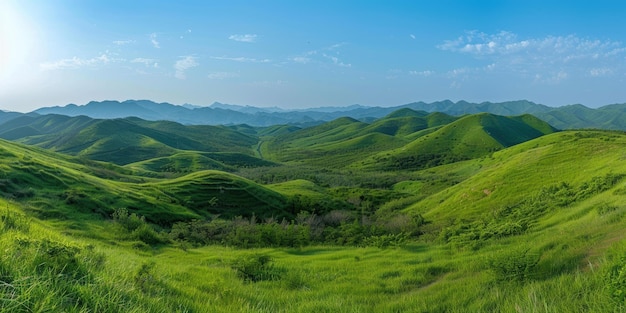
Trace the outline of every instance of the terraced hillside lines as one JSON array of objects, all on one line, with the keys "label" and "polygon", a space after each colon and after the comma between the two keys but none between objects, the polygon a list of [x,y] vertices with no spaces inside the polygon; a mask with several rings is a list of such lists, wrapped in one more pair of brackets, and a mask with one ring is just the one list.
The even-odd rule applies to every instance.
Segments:
[{"label": "terraced hillside lines", "polygon": [[419,169],[481,157],[501,149],[553,132],[554,129],[537,119],[530,116],[512,117],[507,117],[484,113],[466,116],[442,127],[434,132],[427,134],[400,148],[379,153],[361,162],[356,163],[352,166],[376,169],[395,170]]},{"label": "terraced hillside lines", "polygon": [[283,195],[239,176],[217,171],[201,171],[175,179],[157,183],[152,183],[147,185],[161,190],[169,199],[168,201],[181,204],[204,216],[219,215],[223,217],[249,216],[254,214],[258,217],[285,217],[289,215],[285,210],[288,201]]},{"label": "terraced hillside lines", "polygon": [[108,218],[116,208],[129,208],[141,213],[151,222],[167,225],[178,220],[185,220],[199,217],[196,213],[182,206],[157,201],[157,195],[137,188],[138,184],[151,180],[147,177],[134,176],[129,170],[112,164],[78,159],[32,146],[27,146],[1,140],[0,145],[3,155],[0,165],[0,192],[4,198],[13,199],[28,208],[30,212],[41,218],[52,218],[62,220],[72,220],[79,224],[94,219]]},{"label": "terraced hillside lines", "polygon": [[187,174],[198,171],[207,170],[216,170],[232,172],[237,170],[238,168],[247,167],[276,166],[276,164],[247,154],[232,152],[208,152],[182,151],[168,156],[150,159],[125,165],[124,167],[130,169],[151,172],[150,176],[163,176],[163,174],[174,175]]}]

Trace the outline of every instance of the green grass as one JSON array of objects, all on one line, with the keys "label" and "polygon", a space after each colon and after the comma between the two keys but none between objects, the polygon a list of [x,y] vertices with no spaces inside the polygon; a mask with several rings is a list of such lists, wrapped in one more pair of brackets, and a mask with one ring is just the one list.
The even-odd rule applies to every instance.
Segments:
[{"label": "green grass", "polygon": [[420,169],[481,157],[501,149],[533,139],[555,131],[548,125],[531,116],[509,117],[500,116],[484,113],[466,116],[448,124],[428,134],[424,134],[408,144],[396,149],[380,152],[353,164],[352,167],[382,170],[397,170]]},{"label": "green grass", "polygon": [[[365,167],[328,169],[310,164],[304,166],[272,164],[266,167],[237,168],[237,174],[203,169],[171,178],[155,172],[165,164],[177,164],[178,168],[205,169],[207,158],[235,168],[238,160],[260,162],[237,153],[211,154],[192,153],[123,167],[59,154],[29,146],[0,141],[0,249],[0,311],[5,312],[509,312],[619,312],[626,309],[626,247],[623,230],[626,225],[626,134],[606,131],[566,131],[549,134],[512,146],[527,134],[551,130],[529,117],[505,118],[481,115],[464,117],[427,135],[477,145],[490,131],[489,144],[513,145],[494,152],[473,154],[454,146],[449,151],[467,152],[467,160],[413,171],[384,172]],[[171,242],[165,236],[172,221],[255,214],[258,218],[289,216],[297,198],[300,207],[326,205],[328,209],[349,203],[366,224],[368,217],[383,217],[401,213],[424,216],[419,237],[390,248],[316,245],[294,248],[267,248],[239,249],[223,246],[195,247],[185,242]],[[360,137],[338,139],[343,131],[355,133],[369,126],[344,118],[305,136],[294,130],[291,144],[336,150],[344,143],[356,143]],[[110,212],[125,207],[129,214],[111,220]],[[322,134],[329,141],[313,144],[313,134]],[[378,133],[360,139],[387,136]],[[161,123],[162,128],[181,126]],[[377,143],[362,141],[363,147]],[[366,159],[367,153],[354,153]]]}]

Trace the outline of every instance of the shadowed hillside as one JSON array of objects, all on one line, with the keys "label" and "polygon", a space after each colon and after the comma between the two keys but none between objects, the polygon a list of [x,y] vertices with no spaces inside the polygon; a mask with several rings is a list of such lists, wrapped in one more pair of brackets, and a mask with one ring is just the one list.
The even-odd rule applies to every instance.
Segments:
[{"label": "shadowed hillside", "polygon": [[96,120],[81,116],[71,118],[59,115],[47,115],[45,116],[23,116],[0,125],[0,137],[38,146],[60,152],[96,160],[112,162],[121,165],[154,158],[167,157],[182,151],[219,152],[234,152],[252,155],[252,148],[257,142],[256,138],[222,126],[187,126],[172,122],[162,121],[152,122],[134,118],[103,120]]}]

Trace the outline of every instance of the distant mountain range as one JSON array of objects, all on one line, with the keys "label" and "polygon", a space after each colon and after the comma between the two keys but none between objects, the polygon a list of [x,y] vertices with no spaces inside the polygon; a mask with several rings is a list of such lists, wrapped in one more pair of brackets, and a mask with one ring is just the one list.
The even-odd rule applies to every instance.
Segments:
[{"label": "distant mountain range", "polygon": [[[559,107],[551,107],[524,100],[494,103],[490,102],[474,103],[463,101],[454,102],[447,100],[429,103],[417,102],[391,107],[373,107],[358,105],[342,107],[326,107],[292,110],[287,110],[275,107],[265,108],[216,103],[206,107],[195,106],[191,104],[177,105],[166,103],[158,103],[147,100],[128,100],[123,102],[115,101],[90,102],[84,105],[70,104],[66,106],[43,107],[28,114],[57,114],[71,116],[83,115],[94,118],[107,119],[115,118],[136,117],[150,121],[167,120],[190,125],[234,125],[245,124],[257,127],[287,124],[301,126],[313,126],[342,117],[350,117],[362,121],[371,122],[400,109],[407,108],[418,111],[433,112],[441,112],[449,115],[458,116],[467,114],[486,113],[508,116],[531,114],[549,123],[558,129],[591,128],[626,130],[626,104],[613,104],[594,109],[579,105],[571,105]],[[3,112],[0,116],[0,123],[15,118],[20,113]]]}]

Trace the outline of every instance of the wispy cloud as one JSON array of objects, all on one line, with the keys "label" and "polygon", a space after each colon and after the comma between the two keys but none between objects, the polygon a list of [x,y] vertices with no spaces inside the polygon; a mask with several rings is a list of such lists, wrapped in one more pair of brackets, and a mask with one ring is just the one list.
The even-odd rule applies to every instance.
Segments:
[{"label": "wispy cloud", "polygon": [[441,50],[470,55],[476,59],[490,61],[489,70],[498,69],[517,72],[525,75],[534,73],[535,81],[550,82],[559,82],[574,76],[591,76],[596,77],[610,75],[613,71],[607,71],[607,64],[619,67],[626,67],[626,48],[621,42],[583,38],[574,35],[519,39],[517,34],[505,31],[493,34],[488,34],[475,31],[471,31],[453,40],[447,40],[437,46]]},{"label": "wispy cloud", "polygon": [[215,56],[210,58],[217,60],[223,60],[239,62],[258,63],[268,63],[272,61],[269,59],[261,59],[242,57],[217,57]]},{"label": "wispy cloud", "polygon": [[264,81],[256,81],[251,83],[251,85],[259,87],[264,87],[266,88],[283,86],[288,84],[288,81],[280,80],[268,81],[270,80],[266,80]]},{"label": "wispy cloud", "polygon": [[129,61],[132,63],[139,63],[143,64],[147,67],[151,67],[158,68],[158,64],[157,60],[153,59],[145,58],[136,58]]},{"label": "wispy cloud", "polygon": [[130,44],[135,43],[135,40],[115,40],[117,41],[113,41],[113,44],[120,46],[126,45]]},{"label": "wispy cloud", "polygon": [[296,56],[288,58],[288,60],[295,63],[306,64],[311,63],[326,64],[330,62],[334,65],[342,67],[350,67],[353,65],[351,63],[347,63],[339,58],[339,48],[346,45],[346,43],[342,42],[318,49],[314,50],[310,50]]},{"label": "wispy cloud", "polygon": [[160,48],[160,44],[158,40],[157,42],[157,34],[155,33],[151,33],[149,36],[151,42],[154,48]]},{"label": "wispy cloud", "polygon": [[624,48],[620,42],[593,40],[581,38],[574,35],[562,36],[549,36],[542,38],[533,38],[520,40],[516,34],[503,31],[496,34],[487,34],[475,31],[471,31],[456,39],[444,41],[445,42],[437,47],[442,50],[471,54],[479,56],[494,55],[529,54],[530,57],[540,54],[545,57],[563,57],[564,61],[587,58],[588,59],[596,59],[613,55],[619,52],[624,53]]},{"label": "wispy cloud", "polygon": [[221,80],[230,78],[234,78],[239,77],[239,73],[233,72],[215,72],[208,74],[207,78],[208,77],[210,79],[217,80]]},{"label": "wispy cloud", "polygon": [[290,60],[296,63],[306,64],[310,62],[311,62],[311,58],[303,56],[297,56],[299,57],[294,57],[290,58]]},{"label": "wispy cloud", "polygon": [[322,54],[324,57],[332,61],[332,63],[338,66],[343,67],[351,67],[351,64],[342,62],[338,57],[330,55],[324,54]]},{"label": "wispy cloud", "polygon": [[98,65],[110,63],[110,62],[121,61],[121,59],[112,58],[107,54],[101,54],[100,56],[88,59],[80,58],[76,57],[49,62],[45,62],[40,64],[40,69],[46,71],[58,70],[71,69],[75,69],[87,67],[94,67]]},{"label": "wispy cloud", "polygon": [[604,67],[602,68],[593,68],[589,70],[589,74],[594,77],[598,77],[605,76],[609,75],[613,73],[613,70],[609,68]]},{"label": "wispy cloud", "polygon": [[184,56],[176,62],[174,66],[175,70],[175,77],[178,79],[186,79],[186,71],[191,68],[198,66],[199,64],[196,60],[196,58],[192,56]]},{"label": "wispy cloud", "polygon": [[240,42],[245,42],[249,43],[256,42],[257,38],[257,35],[255,34],[244,34],[242,35],[238,34],[234,34],[228,37],[230,38],[228,39]]},{"label": "wispy cloud", "polygon": [[408,72],[410,73],[408,74],[416,76],[421,76],[426,77],[431,76],[435,74],[435,72],[430,70],[418,71],[413,70]]},{"label": "wispy cloud", "polygon": [[410,34],[409,37],[412,39],[416,39],[416,36],[414,34]]}]

